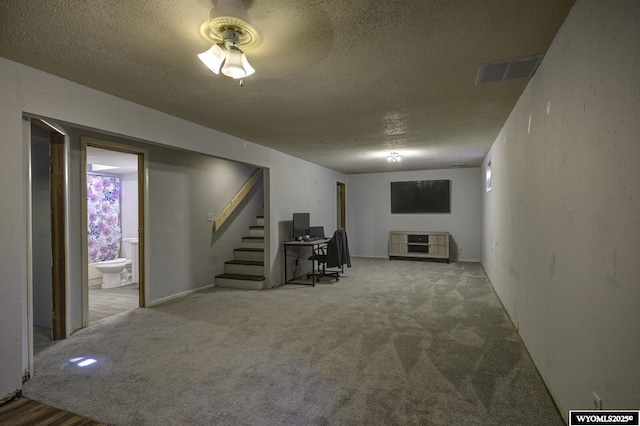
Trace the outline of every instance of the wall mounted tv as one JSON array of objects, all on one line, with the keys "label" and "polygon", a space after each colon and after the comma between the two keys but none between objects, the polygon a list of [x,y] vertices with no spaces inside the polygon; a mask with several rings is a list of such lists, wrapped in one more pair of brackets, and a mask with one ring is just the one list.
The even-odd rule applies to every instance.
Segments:
[{"label": "wall mounted tv", "polygon": [[451,180],[424,180],[419,181],[391,182],[391,214],[420,213],[451,213]]}]

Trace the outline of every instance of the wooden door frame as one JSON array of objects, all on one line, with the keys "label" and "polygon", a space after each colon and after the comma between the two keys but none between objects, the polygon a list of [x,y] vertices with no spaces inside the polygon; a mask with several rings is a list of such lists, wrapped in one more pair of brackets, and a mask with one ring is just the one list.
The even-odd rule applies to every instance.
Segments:
[{"label": "wooden door frame", "polygon": [[52,263],[52,340],[58,340],[67,338],[66,315],[66,238],[67,234],[66,223],[66,196],[67,192],[66,163],[66,136],[57,132],[50,132],[50,181],[51,215]]},{"label": "wooden door frame", "polygon": [[[88,136],[80,136],[81,154],[81,174],[86,177],[86,169],[87,161],[86,150],[87,146],[129,154],[136,155],[138,160],[138,242],[138,270],[139,296],[138,307],[145,307],[147,303],[146,258],[146,225],[148,198],[148,189],[146,176],[148,151],[143,148]],[[83,235],[82,242],[83,263],[84,268],[82,274],[84,282],[88,282],[88,253],[86,233],[87,226],[87,203],[86,196],[82,196],[81,203],[83,213],[82,218]],[[89,326],[88,297],[88,287],[83,285],[83,327]],[[81,193],[86,195],[86,178],[81,185]]]},{"label": "wooden door frame", "polygon": [[31,118],[27,116],[23,116],[23,144],[27,152],[26,159],[27,181],[27,225],[26,229],[27,245],[27,301],[26,312],[27,334],[27,370],[23,378],[23,382],[30,378],[34,370],[33,351],[33,315],[33,305],[34,301],[33,292],[33,213],[33,205],[32,198],[33,194],[32,171],[32,134],[31,127],[32,123]]},{"label": "wooden door frame", "polygon": [[[56,340],[65,339],[67,335],[66,289],[67,285],[67,153],[68,142],[66,134],[60,127],[40,118],[23,116],[29,127],[25,134],[28,139],[28,150],[31,151],[31,124],[35,125],[49,132],[49,164],[51,231],[51,242],[52,268],[51,272],[52,284],[52,306],[51,339]],[[33,348],[33,337],[32,333],[33,323],[33,267],[32,258],[33,254],[32,237],[32,204],[29,200],[28,245],[29,249],[28,274],[28,315],[29,337],[29,361],[30,371],[33,370],[32,352]],[[31,170],[31,155],[28,154],[28,166]],[[32,185],[31,176],[29,173],[29,189]],[[30,188],[28,197],[32,196]]]},{"label": "wooden door frame", "polygon": [[337,223],[339,229],[342,225],[345,229],[347,224],[346,215],[346,182],[337,181],[336,188],[340,187],[342,189],[340,193],[338,190],[336,195],[341,197],[341,202],[339,207],[341,211],[337,211],[337,214],[339,214],[341,219],[341,223]]},{"label": "wooden door frame", "polygon": [[146,203],[145,203],[147,191],[146,190],[146,167],[145,167],[147,155],[146,151],[137,153],[138,159],[138,171],[137,175],[138,181],[138,260],[138,275],[139,297],[139,307],[146,307],[146,278],[145,245],[145,221]]},{"label": "wooden door frame", "polygon": [[27,351],[26,355],[27,363],[23,381],[28,379],[33,375],[34,369],[33,342],[33,305],[34,301],[33,284],[33,241],[32,164],[32,125],[38,126],[49,133],[49,184],[50,188],[49,199],[50,209],[52,262],[51,275],[52,279],[51,288],[52,295],[51,316],[51,339],[56,340],[67,338],[66,325],[67,321],[66,298],[67,274],[67,220],[66,213],[68,200],[67,195],[67,166],[68,140],[64,131],[61,126],[31,115],[23,114],[23,142],[27,152],[26,158],[27,182],[27,224],[26,229],[27,245],[27,282],[26,297]]}]

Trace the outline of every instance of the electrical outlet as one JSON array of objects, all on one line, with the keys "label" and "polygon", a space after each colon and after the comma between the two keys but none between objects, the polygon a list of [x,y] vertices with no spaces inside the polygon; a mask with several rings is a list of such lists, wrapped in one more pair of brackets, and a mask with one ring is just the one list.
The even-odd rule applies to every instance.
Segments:
[{"label": "electrical outlet", "polygon": [[593,393],[593,399],[594,409],[597,410],[602,410],[602,401],[601,399],[595,391]]},{"label": "electrical outlet", "polygon": [[207,218],[207,222],[213,222],[214,218],[213,217],[213,213],[207,213],[206,220]]}]

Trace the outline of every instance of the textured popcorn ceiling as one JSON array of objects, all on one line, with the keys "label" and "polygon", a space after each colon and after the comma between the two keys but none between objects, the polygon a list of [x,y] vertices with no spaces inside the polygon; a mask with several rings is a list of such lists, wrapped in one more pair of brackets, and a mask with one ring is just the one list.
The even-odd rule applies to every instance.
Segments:
[{"label": "textured popcorn ceiling", "polygon": [[[574,0],[415,0],[344,0],[326,1],[259,0],[245,1],[251,21],[261,32],[263,42],[245,51],[256,73],[245,80],[243,88],[234,80],[213,74],[195,56],[210,46],[197,31],[217,2],[206,0],[58,0],[22,0],[0,2],[0,56],[4,57],[120,97],[346,173],[356,173],[443,168],[459,164],[478,166],[528,81],[524,80],[476,87],[475,82],[479,64],[545,53]],[[390,151],[399,151],[404,158],[399,164],[385,161]]]}]

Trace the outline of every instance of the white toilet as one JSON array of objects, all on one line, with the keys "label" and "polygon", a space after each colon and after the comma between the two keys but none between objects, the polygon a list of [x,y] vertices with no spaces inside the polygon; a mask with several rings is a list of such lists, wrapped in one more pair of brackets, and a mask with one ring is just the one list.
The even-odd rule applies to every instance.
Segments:
[{"label": "white toilet", "polygon": [[112,288],[121,286],[127,284],[126,275],[122,273],[129,264],[130,266],[133,261],[125,258],[118,258],[113,260],[98,262],[92,264],[102,275],[102,288]]}]

